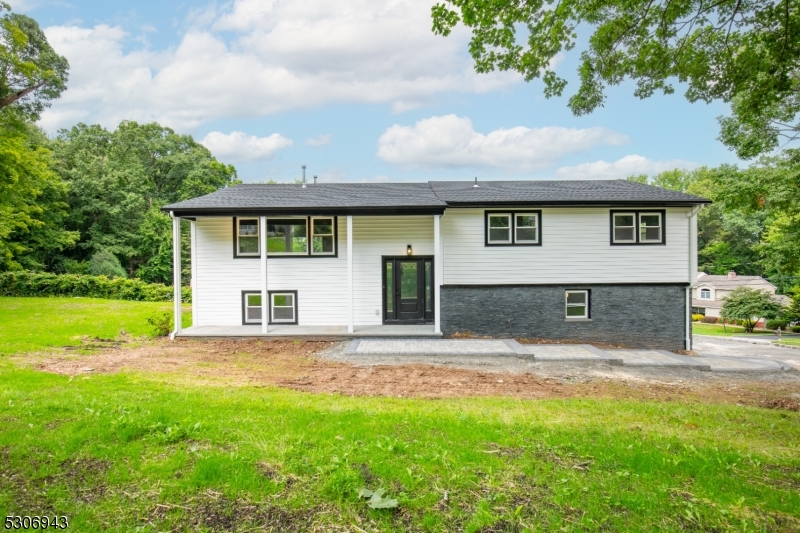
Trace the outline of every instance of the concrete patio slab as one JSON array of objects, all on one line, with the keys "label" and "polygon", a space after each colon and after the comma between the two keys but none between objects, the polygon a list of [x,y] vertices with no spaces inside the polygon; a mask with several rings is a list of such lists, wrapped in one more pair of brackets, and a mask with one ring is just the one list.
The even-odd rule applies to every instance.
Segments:
[{"label": "concrete patio slab", "polygon": [[353,333],[347,333],[347,326],[309,326],[287,325],[270,325],[267,334],[261,333],[261,326],[255,325],[243,325],[241,326],[194,326],[184,329],[176,336],[193,338],[248,337],[304,337],[308,338],[321,337],[327,338],[348,337],[441,337],[442,333],[436,333],[433,325],[390,325],[356,326]]},{"label": "concrete patio slab", "polygon": [[639,367],[682,367],[706,371],[711,370],[710,365],[701,360],[703,358],[682,356],[674,353],[663,350],[608,350],[608,352],[622,359],[624,366]]},{"label": "concrete patio slab", "polygon": [[515,356],[514,350],[501,340],[468,339],[361,339],[358,345],[349,347],[357,355],[415,355],[436,356],[459,355],[492,356]]},{"label": "concrete patio slab", "polygon": [[763,372],[786,371],[792,370],[791,366],[785,363],[764,358],[752,358],[716,356],[718,357],[700,357],[704,363],[708,364],[712,372]]},{"label": "concrete patio slab", "polygon": [[554,362],[558,361],[579,362],[606,362],[613,365],[623,365],[623,359],[617,356],[604,351],[590,345],[553,345],[542,344],[538,345],[523,345],[526,351],[533,356],[534,361],[540,362],[550,361]]}]

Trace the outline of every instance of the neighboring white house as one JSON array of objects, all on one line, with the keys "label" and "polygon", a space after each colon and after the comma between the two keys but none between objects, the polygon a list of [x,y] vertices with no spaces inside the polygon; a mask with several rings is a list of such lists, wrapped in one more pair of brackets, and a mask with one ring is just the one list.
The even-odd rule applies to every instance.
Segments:
[{"label": "neighboring white house", "polygon": [[[718,318],[725,299],[731,292],[740,287],[748,287],[758,290],[763,290],[774,296],[775,300],[784,305],[789,304],[789,298],[783,295],[776,295],[776,286],[760,276],[745,276],[739,275],[734,271],[730,271],[725,275],[709,275],[704,272],[697,272],[697,280],[692,289],[692,313],[710,317]],[[759,325],[763,326],[763,319],[759,321]]]},{"label": "neighboring white house", "polygon": [[[286,335],[447,335],[467,331],[481,335],[578,340],[675,349],[690,347],[691,288],[696,276],[696,212],[706,199],[624,180],[588,181],[444,182],[380,184],[239,185],[162,208],[174,217],[174,249],[180,249],[179,219],[191,220],[193,327],[175,332],[179,336]],[[176,272],[180,271],[180,257],[175,254]]]}]

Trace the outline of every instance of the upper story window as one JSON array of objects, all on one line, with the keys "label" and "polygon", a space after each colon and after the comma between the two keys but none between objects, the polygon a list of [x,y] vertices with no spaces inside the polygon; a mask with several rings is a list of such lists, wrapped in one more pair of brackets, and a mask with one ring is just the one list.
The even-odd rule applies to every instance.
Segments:
[{"label": "upper story window", "polygon": [[611,211],[611,244],[622,245],[651,244],[665,244],[664,225],[665,211]]},{"label": "upper story window", "polygon": [[259,219],[251,218],[238,218],[236,222],[237,241],[236,246],[237,255],[242,256],[259,256]]},{"label": "upper story window", "polygon": [[701,289],[700,292],[700,299],[710,300],[711,298],[711,293],[710,289]]},{"label": "upper story window", "polygon": [[540,233],[541,211],[511,211],[509,212],[486,212],[485,227],[485,246],[536,245],[541,245]]},{"label": "upper story window", "polygon": [[[324,256],[337,256],[336,217],[286,217],[284,218],[266,218],[266,238],[268,257]],[[234,257],[260,257],[260,249],[261,231],[260,218],[242,217],[234,219],[235,240],[234,245]]]}]

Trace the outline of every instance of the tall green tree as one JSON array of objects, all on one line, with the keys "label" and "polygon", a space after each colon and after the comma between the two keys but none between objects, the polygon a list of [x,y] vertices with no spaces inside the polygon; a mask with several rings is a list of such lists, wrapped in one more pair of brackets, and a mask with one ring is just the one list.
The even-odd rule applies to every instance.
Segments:
[{"label": "tall green tree", "polygon": [[238,182],[234,167],[218,162],[206,148],[187,135],[179,135],[172,130],[154,123],[144,125],[126,120],[113,132],[96,125],[79,124],[68,130],[62,130],[53,142],[57,171],[70,186],[68,228],[81,232],[81,242],[70,258],[81,261],[100,251],[109,251],[119,258],[129,275],[152,281],[168,282],[171,278],[171,224],[168,216],[158,210],[163,205],[201,195]]},{"label": "tall green tree", "polygon": [[602,2],[585,0],[447,0],[432,7],[433,33],[447,36],[459,22],[473,30],[469,49],[477,71],[512,70],[520,72],[528,81],[542,77],[547,97],[561,96],[568,82],[551,68],[557,55],[575,48],[579,33],[588,35],[588,44],[580,55],[579,86],[567,103],[576,116],[590,113],[605,103],[605,88],[628,79],[636,81],[635,96],[645,99],[657,92],[674,93],[674,80],[687,84],[686,97],[689,101],[722,101],[731,104],[732,116],[721,119],[721,140],[745,159],[776,149],[782,139],[795,139],[800,133],[800,4],[786,0],[616,0]]},{"label": "tall green tree", "polygon": [[11,12],[11,8],[6,2],[0,2],[0,13],[6,12],[0,19],[0,109],[14,105],[30,119],[37,120],[44,109],[66,89],[69,65],[66,59],[55,52],[49,44],[43,32],[35,20],[27,16]]},{"label": "tall green tree", "polygon": [[52,169],[51,153],[47,148],[47,139],[40,130],[20,117],[13,109],[0,110],[0,270],[33,269],[43,269],[49,267],[58,253],[74,244],[78,237],[78,232],[64,230],[63,225],[68,206],[66,202],[67,186]]}]

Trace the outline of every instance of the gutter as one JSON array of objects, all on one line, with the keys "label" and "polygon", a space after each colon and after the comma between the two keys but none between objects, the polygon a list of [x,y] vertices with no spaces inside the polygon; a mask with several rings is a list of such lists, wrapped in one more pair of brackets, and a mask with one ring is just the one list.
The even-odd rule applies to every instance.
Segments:
[{"label": "gutter", "polygon": [[685,295],[686,301],[686,331],[685,342],[686,350],[692,350],[692,334],[691,330],[692,326],[691,314],[692,310],[692,293],[693,287],[697,280],[696,277],[697,268],[694,259],[697,253],[697,242],[696,219],[697,214],[706,204],[700,204],[694,206],[687,215],[688,220],[688,234],[689,232],[687,261],[688,265],[688,284]]}]

